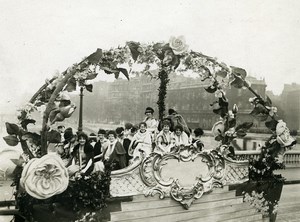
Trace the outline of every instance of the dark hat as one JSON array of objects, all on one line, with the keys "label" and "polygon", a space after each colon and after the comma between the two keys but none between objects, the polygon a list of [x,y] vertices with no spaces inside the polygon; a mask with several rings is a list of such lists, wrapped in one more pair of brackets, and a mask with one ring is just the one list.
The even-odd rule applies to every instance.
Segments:
[{"label": "dark hat", "polygon": [[122,136],[124,133],[124,128],[122,127],[117,127],[115,131],[118,136]]},{"label": "dark hat", "polygon": [[102,134],[105,135],[106,133],[107,132],[103,129],[99,129],[98,132],[98,134]]},{"label": "dark hat", "polygon": [[64,139],[67,141],[71,140],[74,136],[72,129],[73,128],[67,128],[64,133]]},{"label": "dark hat", "polygon": [[154,109],[150,107],[147,107],[145,111],[145,115],[147,113],[152,113],[153,114],[154,113]]},{"label": "dark hat", "polygon": [[204,130],[203,132],[202,128],[196,128],[194,131],[194,133],[196,137],[201,136],[204,134]]},{"label": "dark hat", "polygon": [[169,116],[170,115],[178,113],[173,109],[169,109],[168,112]]},{"label": "dark hat", "polygon": [[125,125],[125,129],[129,130],[130,129],[134,126],[133,125],[132,123],[125,123],[124,127]]}]

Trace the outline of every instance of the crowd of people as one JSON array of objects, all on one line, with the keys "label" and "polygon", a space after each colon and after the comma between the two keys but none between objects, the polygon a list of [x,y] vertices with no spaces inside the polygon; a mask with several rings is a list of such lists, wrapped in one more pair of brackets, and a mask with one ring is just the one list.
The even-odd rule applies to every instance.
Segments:
[{"label": "crowd of people", "polygon": [[58,126],[57,130],[61,133],[61,142],[57,147],[56,151],[64,161],[71,177],[76,174],[87,175],[95,171],[104,171],[105,163],[111,164],[113,170],[121,169],[131,164],[143,156],[147,157],[153,152],[162,154],[171,152],[174,147],[183,146],[190,146],[202,151],[203,145],[201,138],[203,131],[200,127],[192,131],[188,127],[182,116],[173,109],[169,109],[168,114],[162,121],[157,121],[154,117],[154,109],[148,106],[145,111],[145,119],[137,125],[130,123],[126,123],[123,127],[119,127],[114,130],[99,129],[96,136],[95,132],[88,135],[83,132],[74,133],[71,127],[66,129],[64,126]]}]

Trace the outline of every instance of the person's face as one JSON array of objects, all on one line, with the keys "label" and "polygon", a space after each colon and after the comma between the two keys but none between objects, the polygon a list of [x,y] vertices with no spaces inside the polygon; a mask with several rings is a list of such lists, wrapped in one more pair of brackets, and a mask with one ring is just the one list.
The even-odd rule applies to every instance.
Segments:
[{"label": "person's face", "polygon": [[86,141],[86,139],[82,137],[79,138],[79,143],[80,145],[84,145]]},{"label": "person's face", "polygon": [[146,129],[146,126],[143,124],[140,125],[140,130],[142,133],[146,131],[147,127]]},{"label": "person's face", "polygon": [[169,132],[170,128],[169,125],[164,125],[163,128],[164,133],[165,132]]},{"label": "person's face", "polygon": [[60,133],[64,133],[65,130],[63,126],[62,128],[59,128],[58,131]]},{"label": "person's face", "polygon": [[98,134],[98,138],[101,142],[105,137],[104,134]]},{"label": "person's face", "polygon": [[152,117],[154,115],[150,112],[147,112],[145,115],[148,117]]},{"label": "person's face", "polygon": [[180,136],[182,132],[180,129],[176,129],[175,134],[178,136]]},{"label": "person's face", "polygon": [[112,142],[115,140],[115,136],[113,134],[109,134],[108,137],[109,141]]}]

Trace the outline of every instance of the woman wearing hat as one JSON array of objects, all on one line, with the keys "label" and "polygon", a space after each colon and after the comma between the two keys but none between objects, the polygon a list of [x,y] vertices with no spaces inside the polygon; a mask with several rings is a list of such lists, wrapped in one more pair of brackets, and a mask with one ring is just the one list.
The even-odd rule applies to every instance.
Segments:
[{"label": "woman wearing hat", "polygon": [[70,164],[68,167],[69,175],[71,176],[78,172],[81,174],[86,175],[90,174],[93,170],[94,166],[94,154],[92,145],[90,144],[88,140],[88,136],[84,133],[83,132],[79,132],[77,136],[78,140],[78,144],[74,147],[72,154],[71,152],[72,159]]},{"label": "woman wearing hat", "polygon": [[156,146],[153,152],[162,153],[170,152],[172,147],[174,146],[174,139],[173,139],[171,131],[170,132],[171,122],[168,120],[164,120],[161,125],[162,125],[162,129],[158,135],[157,134],[156,142]]},{"label": "woman wearing hat", "polygon": [[126,152],[124,149],[123,145],[118,141],[116,132],[112,130],[107,133],[108,137],[108,143],[106,143],[106,145],[103,150],[102,156],[102,160],[104,161],[108,161],[109,163],[113,163],[115,164],[112,169],[112,170],[116,170],[124,168],[127,166],[126,161]]}]

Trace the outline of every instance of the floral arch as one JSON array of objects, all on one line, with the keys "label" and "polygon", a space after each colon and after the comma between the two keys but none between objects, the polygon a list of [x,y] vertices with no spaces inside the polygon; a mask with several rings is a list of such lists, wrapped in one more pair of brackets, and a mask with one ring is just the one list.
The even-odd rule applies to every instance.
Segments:
[{"label": "floral arch", "polygon": [[[213,125],[213,132],[215,139],[221,143],[216,149],[222,154],[226,155],[226,151],[230,148],[231,141],[238,137],[245,137],[247,130],[254,124],[247,122],[237,125],[236,120],[238,109],[236,105],[230,106],[224,90],[229,87],[245,88],[251,91],[255,97],[249,100],[253,105],[253,110],[250,114],[255,116],[264,122],[273,134],[267,142],[261,159],[268,157],[276,162],[276,167],[270,168],[269,163],[273,165],[274,161],[266,162],[259,161],[253,163],[253,177],[263,177],[267,174],[271,174],[270,170],[281,167],[281,158],[285,151],[294,145],[295,141],[290,135],[285,123],[278,119],[275,107],[272,107],[272,101],[259,95],[251,88],[251,84],[246,79],[247,74],[244,69],[226,65],[215,58],[190,50],[185,42],[184,38],[181,36],[177,38],[171,37],[168,43],[164,42],[146,44],[130,41],[124,46],[106,50],[98,49],[78,63],[74,64],[62,73],[55,76],[49,80],[34,94],[25,108],[21,110],[18,118],[19,124],[6,123],[7,132],[9,135],[4,138],[8,145],[15,146],[20,142],[23,150],[29,160],[36,158],[43,158],[47,153],[47,144],[58,142],[60,134],[50,129],[53,124],[71,116],[74,111],[75,106],[66,95],[69,92],[75,91],[77,86],[84,87],[88,91],[92,92],[94,86],[88,82],[97,77],[101,70],[110,75],[114,75],[117,79],[121,73],[129,80],[131,73],[135,73],[134,64],[143,64],[142,74],[158,79],[160,83],[157,102],[160,121],[164,117],[166,96],[170,73],[175,72],[191,71],[198,74],[202,80],[209,83],[205,90],[216,95],[217,100],[211,104],[213,112],[220,116],[221,120]],[[43,113],[41,133],[28,132],[27,124],[34,124],[35,120],[30,118],[30,113],[42,105],[46,108]],[[16,161],[17,166],[24,163]],[[154,74],[153,70],[158,70],[158,74]],[[32,147],[37,149],[34,153]],[[55,194],[62,191],[58,189]]]}]

